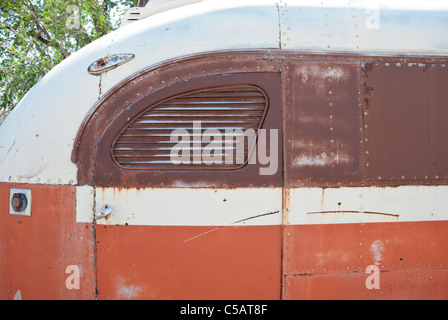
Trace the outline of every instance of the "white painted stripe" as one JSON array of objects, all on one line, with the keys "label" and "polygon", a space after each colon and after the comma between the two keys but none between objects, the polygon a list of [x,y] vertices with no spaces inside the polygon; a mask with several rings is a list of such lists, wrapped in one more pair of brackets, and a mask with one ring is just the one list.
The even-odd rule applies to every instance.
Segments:
[{"label": "white painted stripe", "polygon": [[333,188],[324,189],[320,188],[295,188],[290,190],[290,205],[288,213],[288,223],[293,225],[304,224],[362,223],[369,222],[419,221],[448,220],[448,186],[402,186],[394,188],[389,187]]},{"label": "white painted stripe", "polygon": [[[101,211],[105,205],[113,206],[113,210],[109,219],[98,220],[97,224],[122,225],[199,226],[282,225],[282,188],[248,188],[226,189],[202,188],[148,188],[144,189],[98,188],[95,193],[92,187],[77,187],[77,222],[92,223],[94,204],[96,212]],[[403,186],[394,188],[389,187],[331,188],[289,188],[289,205],[285,209],[286,223],[292,225],[382,222],[443,221],[448,219],[448,186]]]},{"label": "white painted stripe", "polygon": [[448,38],[445,32],[447,24],[446,18],[448,6],[446,1],[429,0],[425,1],[398,0],[392,1],[368,0],[358,1],[332,0],[327,1],[302,0],[298,1],[286,1],[279,3],[281,30],[282,49],[292,49],[326,51],[339,51],[387,53],[408,53],[441,54],[446,55],[447,51]]},{"label": "white painted stripe", "polygon": [[76,186],[76,222],[82,222],[89,223],[93,222],[94,210],[95,193],[95,189],[90,186]]},{"label": "white painted stripe", "polygon": [[281,224],[282,188],[251,188],[229,189],[195,188],[157,188],[135,189],[99,188],[96,191],[96,209],[98,213],[106,204],[113,207],[112,215],[106,220],[99,220],[98,224],[122,225],[127,223],[129,225],[157,225],[180,226],[206,226],[277,225]]}]

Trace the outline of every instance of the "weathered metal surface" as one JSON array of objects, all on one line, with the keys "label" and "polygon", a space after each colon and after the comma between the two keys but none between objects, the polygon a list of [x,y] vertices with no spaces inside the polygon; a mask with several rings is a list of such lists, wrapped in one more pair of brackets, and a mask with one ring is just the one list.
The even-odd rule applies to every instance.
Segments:
[{"label": "weathered metal surface", "polygon": [[299,225],[324,224],[358,223],[377,222],[393,222],[446,221],[448,217],[446,210],[448,206],[448,186],[400,186],[398,187],[368,187],[314,188],[294,188],[286,189],[289,197],[287,204],[288,217],[284,223]]},{"label": "weathered metal surface", "polygon": [[[284,227],[284,248],[283,273],[284,279],[283,298],[288,299],[448,299],[448,259],[445,253],[448,240],[446,230],[448,225],[446,221],[440,222],[428,221],[422,222],[311,225],[288,225]],[[366,272],[368,266],[378,266],[378,288],[369,288],[365,283],[371,274]]]},{"label": "weathered metal surface", "polygon": [[447,36],[443,31],[446,25],[447,3],[435,0],[425,1],[426,2],[408,1],[355,1],[333,0],[315,1],[311,0],[291,1],[281,0],[277,2],[279,9],[279,22],[281,30],[281,48],[285,49],[354,52],[380,52],[385,54],[404,53],[422,53],[430,51],[435,54],[445,51],[447,47]]},{"label": "weathered metal surface", "polygon": [[[65,60],[34,87],[19,104],[0,128],[0,181],[7,182],[51,184],[77,184],[77,168],[66,155],[72,150],[77,131],[82,121],[96,101],[120,82],[144,69],[168,60],[218,50],[243,50],[267,48],[278,49],[295,49],[304,52],[311,50],[332,53],[348,52],[375,55],[418,54],[447,56],[448,50],[445,27],[446,2],[432,1],[409,6],[406,1],[399,4],[382,3],[378,10],[388,18],[382,20],[381,28],[372,30],[365,28],[366,11],[375,1],[348,4],[344,1],[319,2],[299,1],[291,4],[281,1],[268,0],[264,1],[207,1],[157,15],[138,23],[139,27],[126,26],[96,41]],[[128,51],[136,56],[125,67],[115,69],[96,77],[89,74],[86,70],[91,63],[103,57]],[[34,126],[35,122],[43,125],[37,132]],[[15,139],[10,140],[10,132],[17,132]],[[69,113],[71,121],[66,121]]]},{"label": "weathered metal surface", "polygon": [[255,53],[254,55],[218,54],[166,65],[154,70],[147,70],[120,84],[93,108],[91,114],[80,129],[73,153],[73,160],[79,164],[78,183],[102,186],[137,187],[156,186],[174,186],[176,182],[183,181],[185,186],[194,187],[208,186],[223,187],[252,186],[257,187],[282,186],[282,175],[281,168],[268,175],[259,175],[260,169],[267,166],[258,161],[239,170],[230,170],[225,174],[208,170],[179,171],[174,175],[166,171],[148,170],[128,170],[118,167],[111,157],[111,148],[117,135],[128,125],[129,121],[154,104],[182,93],[209,87],[250,84],[260,87],[266,94],[269,101],[269,109],[264,119],[262,129],[269,133],[274,129],[278,133],[275,153],[278,165],[282,163],[281,120],[281,87],[280,74],[276,72],[280,64],[268,60],[269,56]]},{"label": "weathered metal surface", "polygon": [[418,184],[432,185],[437,184],[446,184],[448,180],[448,127],[446,123],[448,116],[448,109],[446,105],[448,98],[448,68],[444,62],[424,61],[408,59],[396,60],[385,59],[381,62],[363,64],[363,92],[364,96],[362,154],[364,167],[363,180],[370,185],[389,185]]},{"label": "weathered metal surface", "polygon": [[426,269],[408,270],[404,269],[396,272],[390,272],[386,271],[380,272],[380,289],[366,289],[365,283],[370,275],[363,270],[359,272],[335,273],[328,273],[309,275],[288,276],[285,280],[285,288],[290,289],[285,298],[288,300],[447,300],[447,271],[435,268],[430,270]]},{"label": "weathered metal surface", "polygon": [[[109,218],[97,222],[97,224],[116,225],[164,226],[210,226],[213,230],[214,226],[275,225],[281,225],[282,199],[282,188],[210,188],[206,187],[200,188],[169,187],[165,188],[97,188],[95,200],[96,212],[100,212],[107,204],[114,208]],[[81,216],[78,221],[83,221]],[[280,239],[273,239],[274,242]]]},{"label": "weathered metal surface", "polygon": [[[209,1],[152,17],[134,27],[124,27],[71,56],[39,82],[0,128],[0,181],[79,185],[75,187],[1,184],[0,256],[2,265],[1,297],[9,298],[119,298],[293,299],[298,298],[447,298],[445,189],[435,186],[448,184],[446,141],[447,60],[446,5],[437,0],[414,5],[384,4],[377,8],[343,1],[322,2],[297,1],[293,5],[280,1]],[[117,135],[131,119],[151,105],[176,95],[217,85],[255,85],[266,91],[270,107],[262,128],[278,130],[278,168],[274,175],[260,176],[260,164],[226,172],[168,172],[160,170],[127,170],[114,164],[111,149]],[[9,216],[7,206],[10,187],[30,188],[33,194],[32,217]],[[125,67],[94,77],[86,71],[91,62],[121,51],[136,55]],[[81,266],[83,280],[80,290],[66,291],[66,265]],[[371,265],[380,267],[381,290],[366,288],[365,268]],[[95,225],[92,219],[111,199],[116,202],[111,216]],[[381,26],[367,25],[366,8],[382,11]],[[95,265],[98,269],[99,291],[95,292]],[[93,248],[98,240],[98,257]],[[251,198],[241,205],[244,195]],[[283,213],[280,206],[283,188]]]},{"label": "weathered metal surface", "polygon": [[359,105],[359,66],[355,63],[293,61],[295,62],[285,62],[284,69],[285,149],[285,182],[287,186],[348,186],[360,184],[360,167],[359,158],[361,133],[360,128],[361,122],[360,118],[361,112]]},{"label": "weathered metal surface", "polygon": [[[278,48],[279,27],[278,22],[278,10],[273,1],[268,1],[258,5],[215,1],[205,3],[193,11],[177,10],[176,16],[169,13],[146,20],[137,29],[131,26],[122,28],[99,39],[73,54],[50,72],[38,83],[14,109],[5,122],[0,127],[0,181],[7,182],[49,184],[66,184],[77,185],[77,168],[68,155],[73,150],[74,139],[83,120],[98,100],[120,82],[146,68],[155,66],[164,61],[210,51],[267,48]],[[123,52],[135,54],[135,58],[123,66],[104,73],[99,77],[90,75],[86,70],[92,62],[109,55]],[[222,21],[227,21],[226,27],[222,28]]]},{"label": "weathered metal surface", "polygon": [[[95,299],[96,293],[94,226],[90,224],[75,223],[76,219],[75,207],[76,203],[75,187],[67,186],[52,186],[30,185],[0,183],[0,248],[0,298],[10,300],[20,291],[22,299],[28,300],[35,299]],[[32,216],[18,216],[9,214],[9,196],[11,188],[30,189],[33,195]],[[79,288],[73,288],[66,285],[67,279],[73,274],[65,272],[69,266],[76,266],[79,271]]]},{"label": "weathered metal surface", "polygon": [[[136,226],[97,226],[98,244],[98,299],[105,299],[233,299],[279,299],[281,290],[281,226],[225,226],[210,233],[210,227]],[[200,234],[205,234],[200,237],[195,237]]]}]

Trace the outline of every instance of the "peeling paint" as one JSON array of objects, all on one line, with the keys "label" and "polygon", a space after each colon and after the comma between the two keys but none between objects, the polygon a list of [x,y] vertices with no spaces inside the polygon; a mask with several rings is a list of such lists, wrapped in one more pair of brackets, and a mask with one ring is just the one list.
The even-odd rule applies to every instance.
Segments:
[{"label": "peeling paint", "polygon": [[348,154],[343,153],[338,151],[333,155],[329,155],[332,153],[323,152],[319,154],[302,154],[294,159],[293,165],[299,167],[323,167],[330,166],[333,164],[349,163],[350,161]]},{"label": "peeling paint", "polygon": [[144,289],[140,286],[136,285],[129,285],[127,284],[125,279],[123,278],[119,278],[117,279],[116,288],[116,295],[121,299],[135,299],[139,297],[142,293]]},{"label": "peeling paint", "polygon": [[369,250],[372,255],[374,260],[375,260],[374,264],[377,265],[381,264],[380,263],[383,259],[383,255],[385,250],[383,241],[379,240],[375,240],[370,246]]},{"label": "peeling paint", "polygon": [[302,83],[304,84],[310,80],[311,78],[324,79],[329,80],[327,79],[338,80],[344,77],[344,70],[337,68],[331,68],[323,69],[318,66],[310,65],[307,66],[302,68],[297,69],[301,77]]}]

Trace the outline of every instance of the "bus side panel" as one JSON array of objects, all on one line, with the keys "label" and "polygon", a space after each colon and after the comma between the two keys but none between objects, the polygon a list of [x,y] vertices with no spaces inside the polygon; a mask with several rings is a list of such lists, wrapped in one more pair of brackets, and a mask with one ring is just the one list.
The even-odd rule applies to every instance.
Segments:
[{"label": "bus side panel", "polygon": [[[1,267],[0,282],[0,299],[6,299],[21,298],[25,300],[34,299],[95,299],[94,240],[94,232],[91,224],[76,223],[76,187],[71,186],[31,185],[0,183],[0,257]],[[31,190],[31,216],[11,215],[9,211],[10,195],[10,188],[17,188]]]},{"label": "bus side panel", "polygon": [[285,279],[284,298],[289,299],[448,299],[448,259],[446,251],[448,221],[421,221],[419,222],[363,223],[308,225],[285,225],[285,256],[284,273]]},{"label": "bus side panel", "polygon": [[281,287],[281,226],[223,226],[219,227],[209,226],[117,226],[97,225],[98,240],[98,267],[101,271],[98,275],[98,299],[256,299],[280,299]]}]

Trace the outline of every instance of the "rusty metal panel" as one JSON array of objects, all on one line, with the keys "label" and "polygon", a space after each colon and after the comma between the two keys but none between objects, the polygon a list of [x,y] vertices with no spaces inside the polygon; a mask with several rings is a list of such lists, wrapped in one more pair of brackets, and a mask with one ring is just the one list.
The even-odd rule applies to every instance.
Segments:
[{"label": "rusty metal panel", "polygon": [[285,102],[285,164],[285,182],[287,186],[344,186],[359,185],[361,176],[359,159],[361,134],[360,130],[361,114],[359,88],[359,66],[355,63],[321,62],[293,62],[288,61],[284,63],[285,73],[283,79]]},{"label": "rusty metal panel", "polygon": [[197,299],[216,300],[227,299],[264,300],[279,299],[281,290],[281,226],[227,226],[223,227],[200,226],[97,226],[98,242],[98,299],[175,299]]},{"label": "rusty metal panel", "polygon": [[81,128],[74,148],[72,158],[78,165],[78,182],[82,184],[125,187],[170,186],[181,183],[187,187],[201,186],[234,187],[243,186],[266,187],[282,185],[282,151],[277,152],[279,168],[274,174],[260,176],[260,169],[265,166],[259,162],[236,170],[228,170],[224,173],[210,170],[192,171],[178,171],[174,174],[164,170],[128,170],[118,167],[111,157],[111,148],[118,133],[128,124],[128,120],[143,112],[147,107],[163,100],[185,92],[219,86],[240,85],[252,85],[261,88],[266,94],[269,101],[269,108],[261,128],[267,131],[278,130],[277,143],[278,150],[282,150],[281,121],[281,75],[277,72],[280,65],[272,60],[272,56],[261,53],[246,54],[246,53],[228,54],[213,54],[179,62],[171,62],[157,68],[143,71],[132,78],[119,84],[94,107]]},{"label": "rusty metal panel", "polygon": [[443,63],[432,60],[392,59],[384,59],[384,61],[372,62],[363,64],[363,94],[364,98],[363,125],[363,140],[362,147],[364,170],[363,179],[369,184],[393,185],[412,184],[446,184],[448,180],[448,127],[446,123],[448,119],[448,110],[447,106],[448,96],[448,67]]},{"label": "rusty metal panel", "polygon": [[[427,222],[411,222],[311,225],[289,225],[284,227],[284,253],[283,274],[285,278],[283,297],[289,299],[448,299],[448,258],[446,252],[448,222],[425,221]],[[369,275],[365,272],[368,266],[377,266],[379,273],[379,289],[366,288],[365,282]]]},{"label": "rusty metal panel", "polygon": [[[10,300],[19,290],[22,299],[26,300],[39,299],[95,299],[96,293],[94,226],[90,224],[76,223],[76,186],[50,186],[0,183],[0,270],[0,298]],[[8,210],[9,196],[9,189],[18,187],[32,190],[33,197],[32,216],[24,216],[10,215]],[[76,281],[68,279],[73,273],[74,267],[78,268],[79,282],[79,287],[70,286]],[[67,279],[70,285],[67,287]]]}]

